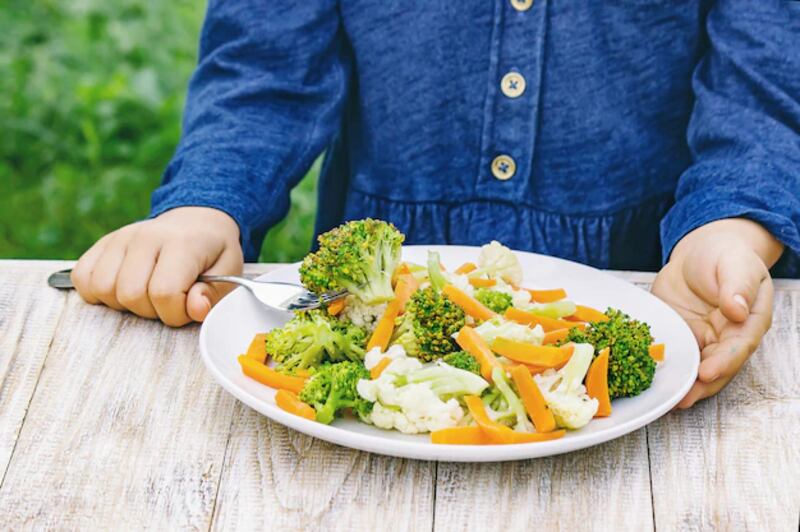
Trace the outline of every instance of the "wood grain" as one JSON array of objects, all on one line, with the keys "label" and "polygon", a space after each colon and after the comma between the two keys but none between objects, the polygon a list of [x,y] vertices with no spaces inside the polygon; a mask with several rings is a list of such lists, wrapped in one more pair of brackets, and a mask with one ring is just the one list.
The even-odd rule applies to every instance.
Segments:
[{"label": "wood grain", "polygon": [[4,476],[37,383],[54,332],[66,300],[65,293],[46,288],[46,278],[49,273],[64,266],[58,262],[4,261],[0,270],[0,486]]},{"label": "wood grain", "polygon": [[301,434],[273,422],[243,405],[238,405],[225,469],[220,488],[213,528],[220,530],[431,530],[433,518],[433,494],[435,463],[397,459],[361,452],[327,443]]},{"label": "wood grain", "polygon": [[649,530],[653,527],[646,441],[644,429],[618,439],[589,449],[542,459],[494,464],[439,463],[436,496],[435,530],[483,531],[522,530]]},{"label": "wood grain", "polygon": [[235,401],[212,382],[199,359],[196,327],[175,330],[128,315],[84,304],[74,292],[69,294],[65,313],[55,337],[0,491],[0,515],[4,528],[71,529],[141,529],[208,528],[211,518]]},{"label": "wood grain", "polygon": [[701,403],[687,411],[673,413],[649,426],[649,434],[656,527],[661,530],[748,530],[797,531],[800,514],[800,366],[800,291],[779,291],[776,295],[774,324],[759,349],[727,388],[717,396]]},{"label": "wood grain", "polygon": [[[233,400],[208,378],[196,351],[197,327],[176,331],[154,323],[81,303],[75,294],[66,295],[43,286],[48,273],[65,265],[52,262],[0,261],[0,473],[0,529],[157,528],[391,530],[514,530],[519,529],[632,530],[714,529],[797,530],[800,504],[800,281],[777,281],[775,324],[758,352],[726,391],[687,412],[673,413],[644,429],[595,448],[545,459],[499,464],[436,464],[370,455],[318,441],[276,424]],[[611,272],[646,287],[653,274]],[[272,265],[247,265],[248,274],[268,271]]]}]

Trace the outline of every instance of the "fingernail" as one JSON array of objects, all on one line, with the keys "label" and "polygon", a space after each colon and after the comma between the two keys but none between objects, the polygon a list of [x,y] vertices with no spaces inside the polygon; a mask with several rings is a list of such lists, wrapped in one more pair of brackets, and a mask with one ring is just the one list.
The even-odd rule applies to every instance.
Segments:
[{"label": "fingernail", "polygon": [[747,302],[743,296],[739,294],[735,294],[733,297],[733,300],[740,305],[747,311],[749,312],[749,308]]},{"label": "fingernail", "polygon": [[207,311],[211,311],[210,310],[212,307],[211,303],[209,298],[205,296],[202,297],[203,300]]}]

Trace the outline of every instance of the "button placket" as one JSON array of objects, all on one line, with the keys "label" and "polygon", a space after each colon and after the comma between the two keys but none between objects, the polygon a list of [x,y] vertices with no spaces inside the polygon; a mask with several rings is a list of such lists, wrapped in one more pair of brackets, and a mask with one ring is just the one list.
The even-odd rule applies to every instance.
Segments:
[{"label": "button placket", "polygon": [[477,191],[482,197],[512,201],[529,197],[531,193],[531,170],[535,140],[540,86],[546,10],[546,0],[539,0],[536,4],[531,0],[503,0],[497,6],[502,9],[497,13],[496,26],[493,35],[497,40],[492,43],[492,52],[498,54],[493,59],[494,74],[493,85],[487,93],[487,110],[490,114],[485,121],[482,149],[482,169],[477,185]]}]

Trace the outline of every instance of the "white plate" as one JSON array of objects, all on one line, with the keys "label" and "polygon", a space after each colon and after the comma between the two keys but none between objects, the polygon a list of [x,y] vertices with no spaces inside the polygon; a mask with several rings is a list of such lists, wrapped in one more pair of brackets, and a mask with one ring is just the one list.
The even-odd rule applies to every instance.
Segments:
[{"label": "white plate", "polygon": [[[328,426],[286,413],[275,405],[273,390],[243,375],[236,358],[245,351],[253,336],[280,325],[288,319],[287,315],[265,309],[240,287],[214,307],[201,328],[200,347],[203,361],[213,376],[225,389],[247,405],[277,422],[309,435],[337,444],[375,453],[416,459],[475,462],[505,461],[555,455],[599,444],[629,433],[651,422],[669,411],[688,391],[695,380],[699,363],[699,351],[691,331],[677,313],[651,294],[611,275],[577,263],[531,253],[517,252],[525,274],[524,286],[534,288],[565,288],[571,300],[600,309],[612,306],[650,324],[656,341],[666,343],[666,361],[659,365],[652,387],[635,398],[615,400],[611,417],[593,420],[589,425],[558,440],[525,444],[474,446],[430,444],[429,435],[408,435],[376,428],[351,419],[340,419]],[[477,260],[479,248],[455,246],[408,246],[403,249],[404,260],[425,264],[428,249],[438,250],[446,267],[452,270],[464,262]],[[298,282],[298,265],[294,264],[266,274],[262,279]]]}]

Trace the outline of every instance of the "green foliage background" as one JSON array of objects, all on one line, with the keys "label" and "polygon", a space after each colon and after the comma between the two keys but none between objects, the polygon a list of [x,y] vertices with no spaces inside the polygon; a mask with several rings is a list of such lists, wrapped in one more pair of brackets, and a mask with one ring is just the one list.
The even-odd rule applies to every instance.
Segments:
[{"label": "green foliage background", "polygon": [[[198,37],[206,0],[3,0],[0,12],[0,258],[76,258],[99,237],[112,229],[147,216],[150,196],[180,136],[180,119],[187,83],[195,63]],[[260,257],[262,261],[297,261],[309,248],[316,205],[316,166],[293,193],[291,215],[269,233]]]}]

